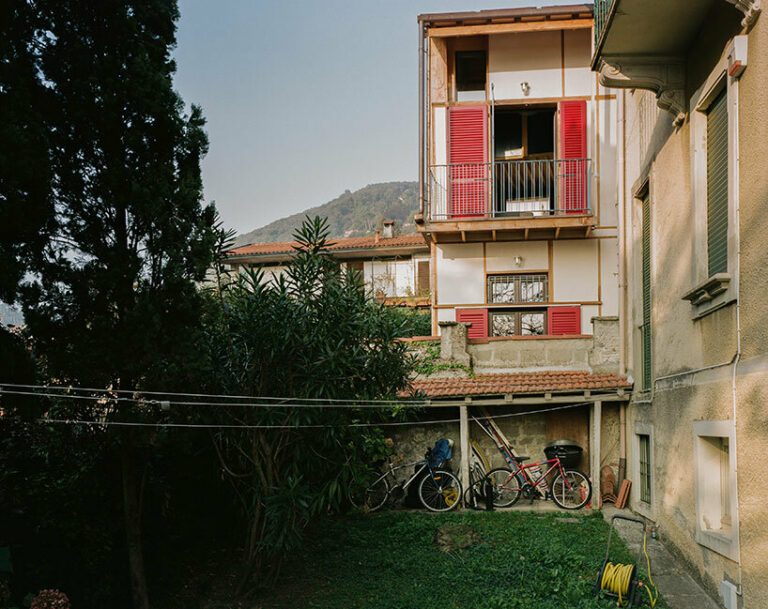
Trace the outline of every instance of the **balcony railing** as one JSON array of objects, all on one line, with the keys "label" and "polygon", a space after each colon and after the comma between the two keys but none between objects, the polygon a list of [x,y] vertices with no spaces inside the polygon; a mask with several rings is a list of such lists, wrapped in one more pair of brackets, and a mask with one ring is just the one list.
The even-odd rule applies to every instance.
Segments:
[{"label": "balcony railing", "polygon": [[612,2],[612,0],[595,0],[594,5],[594,45],[596,49],[603,31],[605,27]]},{"label": "balcony railing", "polygon": [[542,160],[504,161],[489,163],[461,163],[430,166],[429,205],[429,221],[471,218],[535,217],[561,215],[588,215],[590,211],[590,196],[591,168],[590,159],[548,159]]}]

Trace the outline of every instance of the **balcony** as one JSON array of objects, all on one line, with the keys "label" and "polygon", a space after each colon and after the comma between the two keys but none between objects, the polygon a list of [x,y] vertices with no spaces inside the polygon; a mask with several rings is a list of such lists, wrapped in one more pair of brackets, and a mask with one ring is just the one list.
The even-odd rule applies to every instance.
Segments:
[{"label": "balcony", "polygon": [[497,232],[518,232],[528,239],[531,231],[555,231],[558,237],[562,229],[588,230],[591,223],[591,159],[540,159],[535,160],[501,161],[489,163],[457,163],[430,166],[426,208],[427,225],[421,230],[432,233],[460,233],[464,241],[468,233],[491,232],[494,239]]}]

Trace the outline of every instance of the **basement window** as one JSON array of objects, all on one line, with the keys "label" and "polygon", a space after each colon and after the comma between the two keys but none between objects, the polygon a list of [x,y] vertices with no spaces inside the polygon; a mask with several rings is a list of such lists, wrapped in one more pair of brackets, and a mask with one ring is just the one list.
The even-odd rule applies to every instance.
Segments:
[{"label": "basement window", "polygon": [[730,449],[734,435],[732,421],[697,421],[693,423],[694,439],[695,490],[696,508],[696,541],[701,544],[733,560],[738,554],[738,526],[736,516],[736,489],[735,460]]},{"label": "basement window", "polygon": [[455,56],[456,101],[486,101],[486,67],[487,63],[485,51],[456,51]]}]

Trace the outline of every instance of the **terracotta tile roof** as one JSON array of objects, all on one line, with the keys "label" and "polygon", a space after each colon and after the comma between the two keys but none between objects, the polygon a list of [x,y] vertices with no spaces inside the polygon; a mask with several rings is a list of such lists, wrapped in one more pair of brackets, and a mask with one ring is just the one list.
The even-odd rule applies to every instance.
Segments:
[{"label": "terracotta tile roof", "polygon": [[594,374],[587,371],[543,371],[539,372],[531,372],[477,375],[473,378],[448,379],[444,378],[434,379],[427,378],[414,380],[411,384],[412,388],[429,396],[465,396],[493,394],[559,392],[601,389],[631,388],[631,383],[624,377],[613,374]]},{"label": "terracotta tile roof", "polygon": [[[388,239],[380,237],[377,243],[375,236],[329,239],[329,250],[370,249],[388,247],[397,247],[420,246],[427,250],[427,246],[422,236],[418,234],[409,234]],[[275,243],[260,243],[245,245],[231,250],[227,253],[232,256],[286,254],[293,253],[296,242],[277,242]]]}]

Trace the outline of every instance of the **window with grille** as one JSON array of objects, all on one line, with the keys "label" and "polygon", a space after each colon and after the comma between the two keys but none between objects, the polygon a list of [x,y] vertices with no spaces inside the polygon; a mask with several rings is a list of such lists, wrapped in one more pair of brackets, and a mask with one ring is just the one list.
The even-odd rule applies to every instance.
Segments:
[{"label": "window with grille", "polygon": [[507,310],[505,311],[492,311],[489,313],[491,330],[491,336],[525,336],[542,335],[546,334],[546,310]]},{"label": "window with grille", "polygon": [[638,434],[639,446],[639,466],[640,488],[640,498],[642,502],[651,503],[651,472],[650,449],[650,436],[645,434]]},{"label": "window with grille", "polygon": [[548,274],[500,274],[498,275],[489,275],[487,279],[487,302],[495,304],[513,304],[543,302],[548,302]]},{"label": "window with grille", "polygon": [[727,88],[724,88],[711,104],[706,112],[706,139],[707,161],[706,177],[707,191],[707,238],[708,272],[710,277],[716,273],[727,272],[728,196],[728,138]]},{"label": "window with grille", "polygon": [[642,258],[642,313],[641,338],[642,360],[642,389],[648,392],[651,388],[651,377],[652,373],[651,348],[651,235],[649,195],[647,191],[642,200],[642,233],[641,244],[642,250],[641,254]]}]

